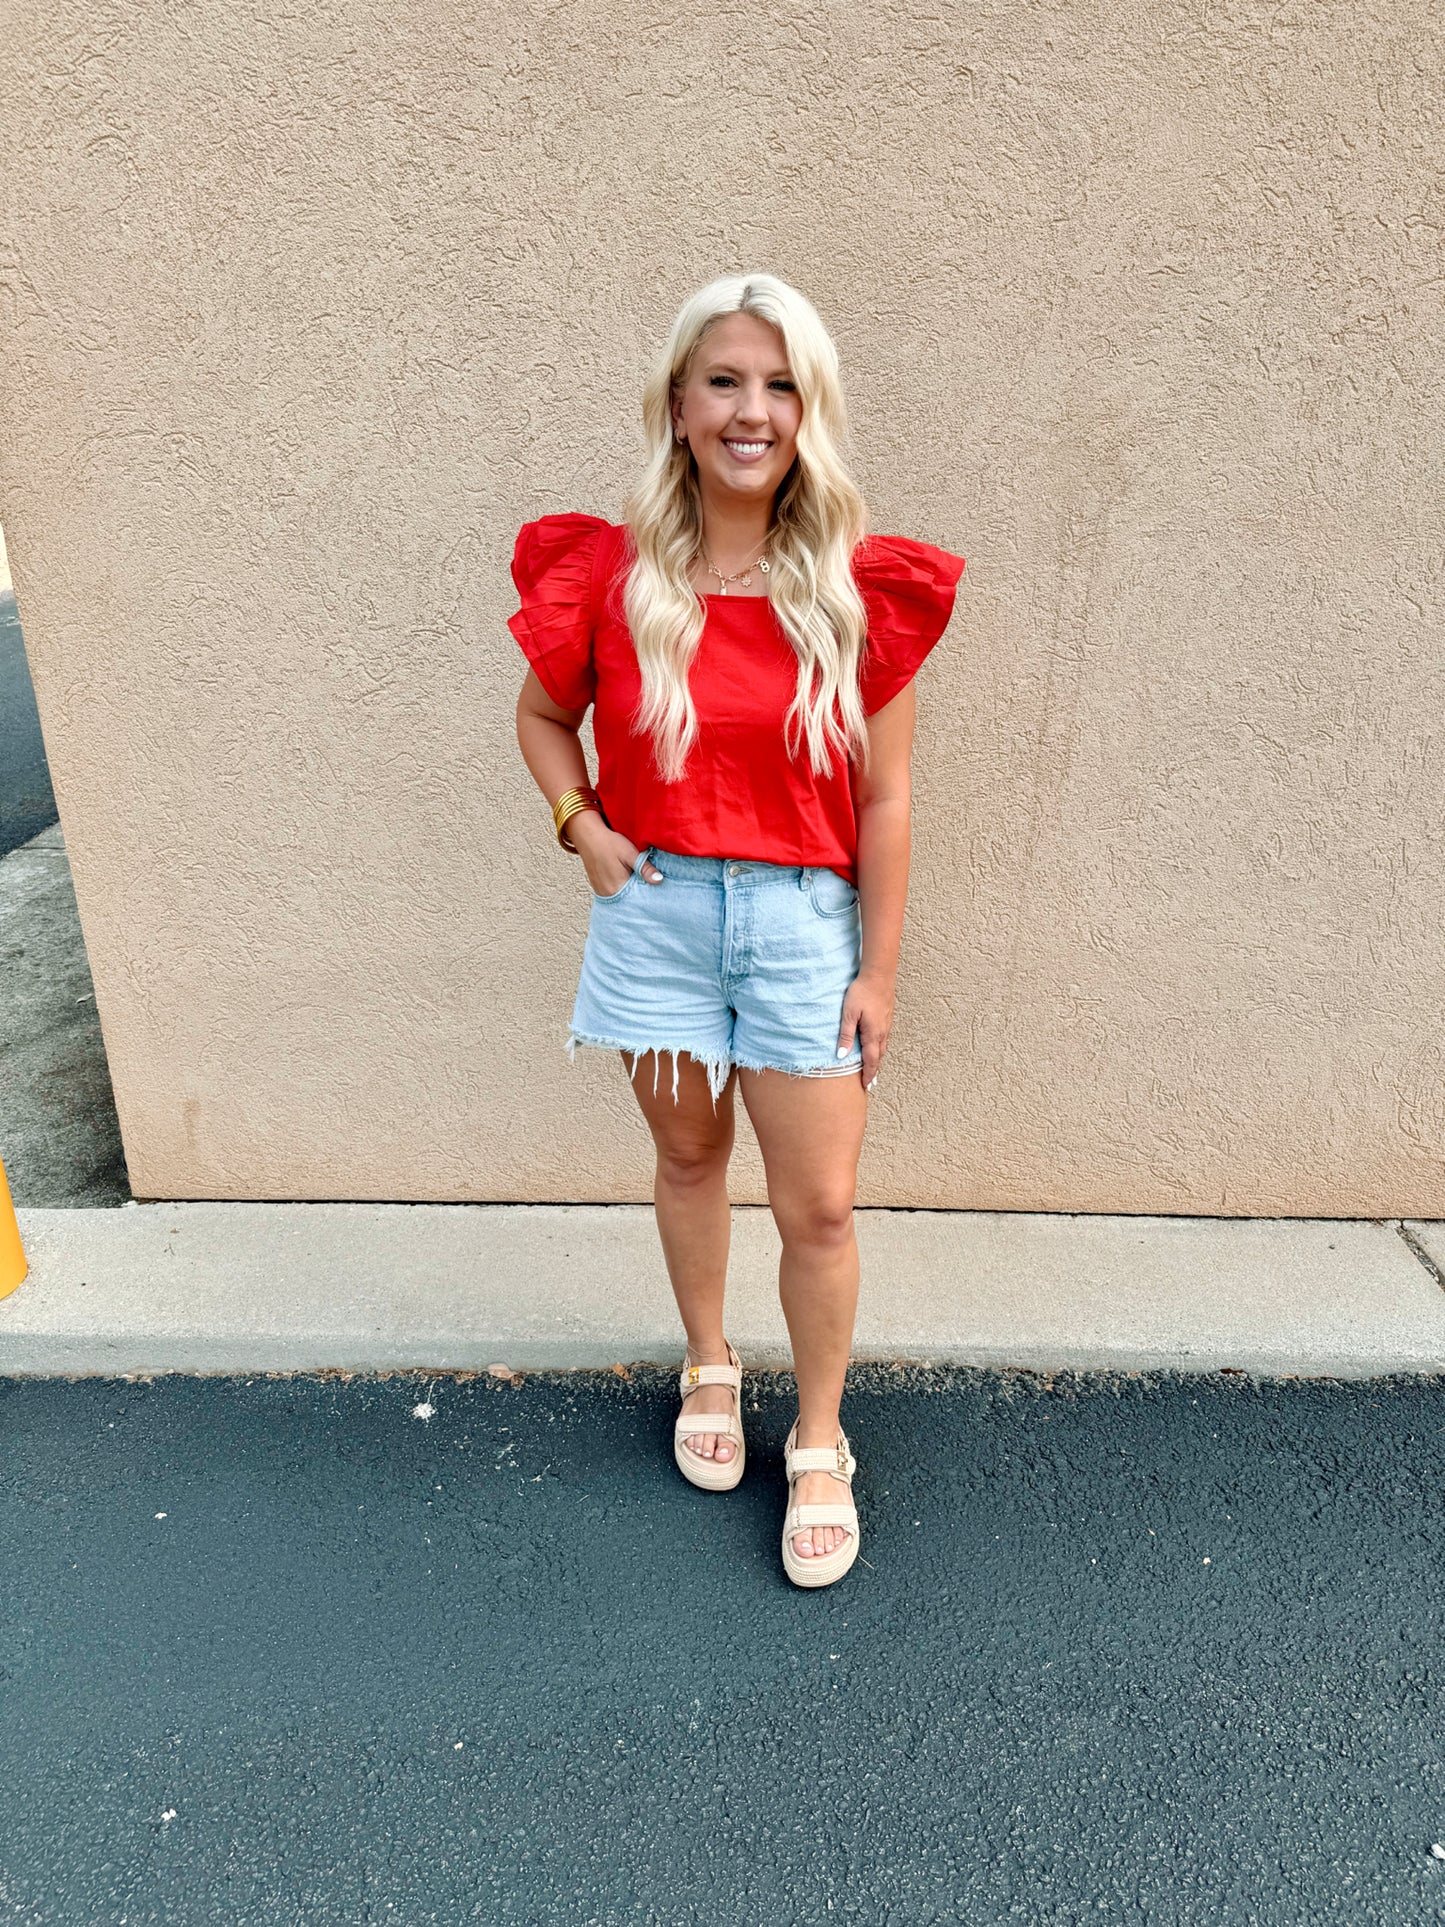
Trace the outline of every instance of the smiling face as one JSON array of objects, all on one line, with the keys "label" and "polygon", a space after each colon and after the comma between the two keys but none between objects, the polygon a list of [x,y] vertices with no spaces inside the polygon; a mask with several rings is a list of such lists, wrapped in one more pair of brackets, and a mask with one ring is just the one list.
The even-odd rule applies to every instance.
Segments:
[{"label": "smiling face", "polygon": [[687,441],[696,465],[705,503],[714,492],[723,500],[771,500],[795,462],[802,409],[780,330],[752,315],[736,311],[713,324],[698,343],[685,381],[671,402],[674,432]]}]

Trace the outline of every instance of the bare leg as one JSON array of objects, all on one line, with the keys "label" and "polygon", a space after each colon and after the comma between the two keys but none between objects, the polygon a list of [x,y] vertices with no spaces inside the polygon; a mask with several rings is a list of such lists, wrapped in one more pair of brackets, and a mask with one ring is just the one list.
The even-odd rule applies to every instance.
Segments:
[{"label": "bare leg", "polygon": [[[791,1337],[799,1399],[798,1445],[833,1447],[840,1431],[840,1405],[851,1348],[859,1285],[859,1262],[853,1219],[857,1167],[867,1116],[867,1099],[860,1076],[798,1078],[779,1071],[739,1071],[743,1098],[764,1157],[770,1205],[784,1244],[779,1277],[780,1299]],[[813,1527],[794,1535],[794,1546],[801,1556],[832,1551],[848,1537],[846,1527]],[[825,1472],[802,1474],[795,1489],[797,1503],[831,1503],[840,1496],[837,1483]]]},{"label": "bare leg", "polygon": [[[728,1364],[724,1327],[724,1298],[732,1223],[726,1175],[735,1136],[734,1099],[737,1072],[731,1074],[713,1109],[705,1068],[685,1053],[678,1060],[678,1097],[673,1100],[671,1072],[658,1076],[654,1095],[653,1052],[642,1055],[630,1080],[653,1135],[656,1151],[654,1190],[655,1213],[668,1272],[688,1340],[688,1363]],[[680,1408],[686,1413],[727,1413],[734,1410],[735,1395],[729,1386],[709,1385],[688,1394]],[[684,1436],[684,1448],[726,1464],[737,1451],[732,1439],[704,1431]],[[633,1070],[631,1053],[623,1053],[624,1069]]]}]

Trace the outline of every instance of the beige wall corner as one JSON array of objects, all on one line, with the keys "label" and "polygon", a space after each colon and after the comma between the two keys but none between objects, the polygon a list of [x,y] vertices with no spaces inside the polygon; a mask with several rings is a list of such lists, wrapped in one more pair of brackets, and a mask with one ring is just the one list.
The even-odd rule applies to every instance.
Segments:
[{"label": "beige wall corner", "polygon": [[[1445,863],[1436,105],[1428,20],[1404,0],[1294,12],[1100,9],[748,8],[694,16],[663,46],[635,4],[281,17],[266,7],[23,5],[7,28],[0,507],[137,1195],[231,1199],[646,1200],[651,1146],[617,1060],[562,1052],[586,921],[585,886],[516,753],[508,554],[519,521],[557,507],[615,514],[636,456],[635,401],[646,357],[682,295],[714,271],[761,265],[807,288],[840,338],[874,526],[940,541],[970,558],[953,628],[920,677],[913,880],[895,1037],[874,1103],[859,1202],[1019,1211],[1445,1217]],[[733,1195],[762,1201],[760,1161],[744,1128]]]}]

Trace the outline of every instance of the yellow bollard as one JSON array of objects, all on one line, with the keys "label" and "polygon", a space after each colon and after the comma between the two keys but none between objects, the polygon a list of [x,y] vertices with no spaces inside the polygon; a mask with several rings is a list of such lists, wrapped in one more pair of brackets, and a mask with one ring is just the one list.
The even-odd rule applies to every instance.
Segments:
[{"label": "yellow bollard", "polygon": [[0,1162],[0,1298],[7,1296],[24,1280],[29,1269],[2,1162]]}]

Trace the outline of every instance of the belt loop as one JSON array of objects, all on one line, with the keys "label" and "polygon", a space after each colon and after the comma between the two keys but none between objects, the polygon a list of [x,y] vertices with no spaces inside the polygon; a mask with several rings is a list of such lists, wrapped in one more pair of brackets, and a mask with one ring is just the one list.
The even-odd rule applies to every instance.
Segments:
[{"label": "belt loop", "polygon": [[805,891],[809,888],[809,882],[810,866],[801,866],[800,870],[799,883],[799,888]]}]

